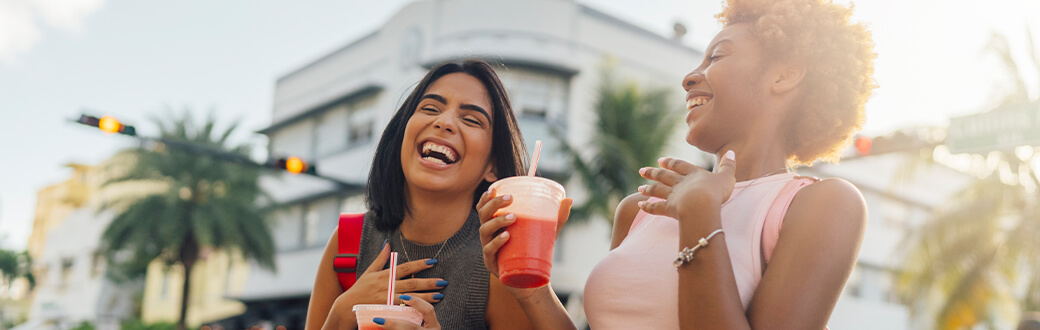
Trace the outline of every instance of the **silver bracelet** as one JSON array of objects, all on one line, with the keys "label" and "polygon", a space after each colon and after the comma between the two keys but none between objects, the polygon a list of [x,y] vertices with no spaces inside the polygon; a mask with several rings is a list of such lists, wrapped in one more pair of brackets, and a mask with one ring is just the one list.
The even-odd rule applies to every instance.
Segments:
[{"label": "silver bracelet", "polygon": [[718,234],[723,233],[723,229],[718,229],[706,237],[699,239],[698,244],[692,247],[693,248],[687,247],[683,248],[678,254],[677,259],[672,263],[677,269],[684,264],[689,263],[693,258],[695,253],[699,248],[708,246],[709,240]]}]

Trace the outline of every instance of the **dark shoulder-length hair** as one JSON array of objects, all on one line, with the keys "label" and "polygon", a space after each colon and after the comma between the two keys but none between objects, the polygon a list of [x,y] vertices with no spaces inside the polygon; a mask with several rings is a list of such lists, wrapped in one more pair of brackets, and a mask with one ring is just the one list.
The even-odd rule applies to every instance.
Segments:
[{"label": "dark shoulder-length hair", "polygon": [[[482,60],[467,60],[460,62],[449,62],[440,64],[431,70],[416,86],[397,111],[384,130],[376,150],[367,185],[367,207],[373,213],[376,227],[379,231],[391,231],[396,229],[410,210],[405,198],[405,188],[406,182],[401,163],[401,148],[406,126],[427,89],[441,77],[454,73],[464,73],[478,79],[487,91],[493,113],[491,159],[494,165],[496,176],[500,178],[514,176],[524,171],[527,152],[513,111],[505,89],[491,65]],[[484,180],[473,193],[473,206],[478,201],[479,197],[491,183]]]}]

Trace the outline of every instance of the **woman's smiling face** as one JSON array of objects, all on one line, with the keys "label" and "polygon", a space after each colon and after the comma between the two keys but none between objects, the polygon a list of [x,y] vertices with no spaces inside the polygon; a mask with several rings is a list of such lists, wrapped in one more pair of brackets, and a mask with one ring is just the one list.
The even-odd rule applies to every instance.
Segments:
[{"label": "woman's smiling face", "polygon": [[702,64],[684,77],[682,85],[686,91],[687,111],[686,122],[689,128],[686,139],[688,143],[706,152],[714,152],[724,144],[747,132],[753,126],[748,124],[755,119],[764,91],[768,90],[768,86],[761,78],[766,67],[760,42],[751,35],[747,24],[734,24],[725,28],[717,34],[707,49]]},{"label": "woman's smiling face", "polygon": [[493,166],[490,160],[493,128],[492,105],[486,89],[478,79],[465,73],[452,73],[439,78],[426,90],[406,126],[401,148],[401,162],[408,188],[424,191],[471,194],[483,180],[494,181]]}]

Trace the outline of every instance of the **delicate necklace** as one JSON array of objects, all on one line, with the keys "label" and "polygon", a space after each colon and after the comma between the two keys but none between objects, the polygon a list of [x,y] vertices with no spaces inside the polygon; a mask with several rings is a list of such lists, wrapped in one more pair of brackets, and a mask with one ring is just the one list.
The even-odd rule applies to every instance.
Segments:
[{"label": "delicate necklace", "polygon": [[[407,248],[405,244],[403,236],[403,232],[401,232],[398,228],[400,241],[401,243],[402,249],[406,257],[407,262],[408,262],[412,261],[408,253]],[[441,243],[441,246],[435,254],[432,259],[437,259],[437,258],[445,246],[447,242],[448,238],[445,241]],[[414,274],[412,274],[410,278],[414,278]]]},{"label": "delicate necklace", "polygon": [[725,202],[720,206],[724,206],[731,201],[735,200],[736,197],[748,189],[757,181],[762,178],[776,174],[782,171],[786,171],[788,169],[785,167],[783,167],[765,174],[759,177],[754,179],[740,191],[732,196]]}]

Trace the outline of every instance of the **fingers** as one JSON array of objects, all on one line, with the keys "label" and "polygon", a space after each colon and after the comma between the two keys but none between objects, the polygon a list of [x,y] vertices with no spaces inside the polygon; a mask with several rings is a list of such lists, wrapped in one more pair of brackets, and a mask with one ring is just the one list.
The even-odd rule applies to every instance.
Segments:
[{"label": "fingers", "polygon": [[683,160],[669,157],[663,157],[658,159],[658,163],[664,168],[675,172],[680,175],[687,175],[694,172],[698,170],[703,170],[697,166]]},{"label": "fingers", "polygon": [[653,184],[638,186],[637,190],[643,195],[651,197],[655,197],[667,200],[673,189],[674,188],[658,183]]},{"label": "fingers", "polygon": [[662,183],[669,186],[673,186],[681,182],[682,176],[675,172],[667,169],[648,167],[644,167],[639,170],[640,175],[644,178]]},{"label": "fingers", "polygon": [[716,167],[714,173],[719,174],[726,175],[731,177],[735,175],[735,154],[733,150],[728,150],[724,155],[720,162]]},{"label": "fingers", "polygon": [[666,202],[664,201],[650,202],[646,201],[642,201],[637,204],[641,210],[650,214],[657,215],[671,216],[667,211],[666,206]]},{"label": "fingers", "polygon": [[383,329],[393,329],[397,330],[406,329],[423,329],[422,326],[413,323],[406,320],[402,320],[391,318],[375,317],[372,321],[378,326]]},{"label": "fingers", "polygon": [[485,245],[495,237],[500,231],[516,221],[516,215],[512,213],[499,216],[487,221],[479,227],[479,232],[482,245]]},{"label": "fingers", "polygon": [[561,202],[561,204],[558,216],[558,221],[556,230],[557,237],[562,230],[565,224],[569,218],[571,208],[573,203],[573,199],[569,198],[564,198]]},{"label": "fingers", "polygon": [[400,279],[412,274],[428,269],[432,267],[437,263],[437,259],[422,259],[413,261],[400,264],[397,267],[397,278]]},{"label": "fingers", "polygon": [[491,241],[484,245],[483,249],[484,259],[487,261],[493,261],[497,260],[496,255],[500,248],[508,241],[509,237],[509,231],[503,231],[494,237]]},{"label": "fingers", "polygon": [[486,203],[482,206],[478,206],[478,214],[482,224],[490,220],[498,210],[511,204],[512,202],[512,195],[495,196],[496,192],[492,189],[487,192],[482,198],[487,197],[488,199]]},{"label": "fingers", "polygon": [[429,303],[420,297],[406,297],[402,296],[401,299],[405,304],[414,308],[422,314],[425,328],[430,328],[439,329],[440,327],[433,306]]},{"label": "fingers", "polygon": [[395,286],[395,291],[401,293],[406,292],[429,291],[442,289],[448,285],[448,282],[442,279],[434,278],[430,279],[422,278],[397,280]]},{"label": "fingers", "polygon": [[382,249],[373,262],[369,266],[365,271],[365,273],[375,272],[382,270],[389,260],[390,252],[389,242],[385,241]]}]

